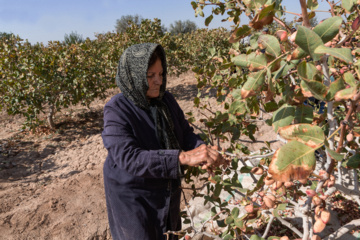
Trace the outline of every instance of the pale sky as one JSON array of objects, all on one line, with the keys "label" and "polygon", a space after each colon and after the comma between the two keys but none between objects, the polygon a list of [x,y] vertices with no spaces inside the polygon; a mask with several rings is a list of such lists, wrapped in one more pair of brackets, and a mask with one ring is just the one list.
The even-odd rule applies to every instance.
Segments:
[{"label": "pale sky", "polygon": [[[153,19],[157,18],[161,19],[163,25],[167,28],[177,20],[190,20],[196,23],[199,28],[205,28],[204,24],[205,18],[200,17],[196,17],[193,9],[191,5],[191,0],[55,0],[0,0],[0,32],[14,33],[24,39],[28,39],[30,43],[42,42],[46,44],[49,41],[60,41],[64,40],[64,35],[72,32],[76,32],[86,38],[94,39],[96,33],[102,33],[115,31],[116,20],[125,15],[139,15],[143,18]],[[282,0],[288,11],[300,13],[300,5],[298,0]],[[230,22],[221,22],[222,17],[216,17],[210,24],[210,28],[224,27],[230,29]],[[319,10],[329,10],[327,3],[323,0],[319,0]],[[330,16],[329,14],[317,13],[318,22],[322,19]],[[241,22],[247,23],[245,15]],[[207,7],[208,12],[211,11],[211,7]],[[293,15],[288,18],[293,20]],[[209,15],[205,13],[205,17]]]}]

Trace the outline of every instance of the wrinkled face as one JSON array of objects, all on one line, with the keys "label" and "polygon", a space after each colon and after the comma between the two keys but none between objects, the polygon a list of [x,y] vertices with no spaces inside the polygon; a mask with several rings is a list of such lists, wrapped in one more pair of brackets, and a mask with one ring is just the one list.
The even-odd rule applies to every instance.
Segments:
[{"label": "wrinkled face", "polygon": [[160,88],[162,84],[163,78],[163,69],[162,64],[160,59],[158,59],[153,65],[148,68],[147,75],[148,85],[149,87],[147,91],[146,96],[149,98],[155,98],[159,96],[160,92]]}]

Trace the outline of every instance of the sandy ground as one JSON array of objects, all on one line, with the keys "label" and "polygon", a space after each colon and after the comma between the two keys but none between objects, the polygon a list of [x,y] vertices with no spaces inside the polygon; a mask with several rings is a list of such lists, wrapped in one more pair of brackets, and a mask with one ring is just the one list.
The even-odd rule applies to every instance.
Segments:
[{"label": "sandy ground", "polygon": [[[56,115],[55,121],[58,125],[58,130],[54,133],[45,128],[41,128],[34,134],[21,130],[22,118],[1,113],[0,118],[0,239],[4,240],[13,239],[111,239],[107,218],[103,185],[102,166],[108,152],[104,148],[101,140],[103,105],[119,90],[110,90],[108,99],[95,101],[89,109],[82,106],[75,106],[64,110]],[[174,94],[184,112],[192,112],[196,118],[199,114],[193,106],[193,98],[197,95],[196,81],[191,72],[177,77],[170,77],[168,81],[168,90]],[[260,142],[251,144],[244,138],[244,144],[249,146],[251,151],[257,150],[266,145],[262,141],[275,140],[275,135],[272,129],[263,122],[258,123],[259,130],[254,137]],[[272,144],[272,148],[277,149],[281,144],[277,142]]]}]

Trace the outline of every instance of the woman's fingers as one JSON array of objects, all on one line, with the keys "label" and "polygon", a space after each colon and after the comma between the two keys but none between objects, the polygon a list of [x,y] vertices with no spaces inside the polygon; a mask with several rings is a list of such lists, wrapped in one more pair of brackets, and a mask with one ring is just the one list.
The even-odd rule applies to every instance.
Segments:
[{"label": "woman's fingers", "polygon": [[186,152],[182,152],[179,156],[179,161],[180,159],[181,164],[185,164],[191,166],[202,166],[202,169],[207,169],[211,172],[212,172],[212,168],[219,166],[225,163],[225,161],[221,154],[219,153],[218,148],[217,146],[207,146],[203,144],[196,148],[192,150]]},{"label": "woman's fingers", "polygon": [[223,157],[219,151],[218,152],[218,147],[216,146],[209,146],[210,151],[209,149],[210,154],[214,160],[214,162],[215,166],[219,166],[226,163],[225,159]]}]

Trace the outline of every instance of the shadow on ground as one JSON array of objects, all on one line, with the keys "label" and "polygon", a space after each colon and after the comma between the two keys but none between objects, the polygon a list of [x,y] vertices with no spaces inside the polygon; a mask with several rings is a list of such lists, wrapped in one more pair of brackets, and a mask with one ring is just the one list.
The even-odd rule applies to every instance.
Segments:
[{"label": "shadow on ground", "polygon": [[[57,128],[54,130],[44,127],[39,130],[35,134],[29,131],[20,131],[9,138],[0,140],[0,181],[16,181],[20,179],[32,181],[36,181],[36,176],[45,170],[55,170],[58,168],[51,159],[47,159],[46,163],[43,161],[49,156],[55,154],[56,151],[65,149],[71,142],[80,139],[84,139],[101,133],[103,128],[103,112],[100,108],[99,110],[89,110],[75,114],[73,118],[63,115],[57,119]],[[65,178],[77,173],[69,173],[69,176],[62,176]]]}]

